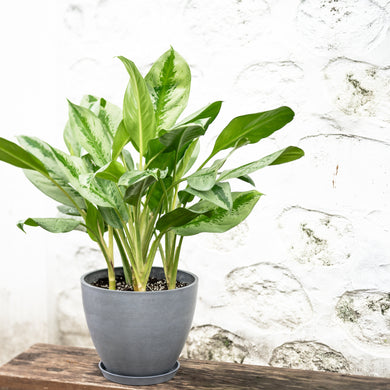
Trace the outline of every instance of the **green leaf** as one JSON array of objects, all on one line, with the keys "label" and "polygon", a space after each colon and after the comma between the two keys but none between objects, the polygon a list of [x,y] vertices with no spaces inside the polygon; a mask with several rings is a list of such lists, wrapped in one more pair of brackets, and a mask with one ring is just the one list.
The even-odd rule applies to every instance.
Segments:
[{"label": "green leaf", "polygon": [[55,233],[64,233],[69,232],[77,228],[82,225],[81,221],[75,219],[65,218],[29,218],[23,221],[19,221],[17,225],[23,232],[24,230],[24,225],[36,227],[38,226],[50,232]]},{"label": "green leaf", "polygon": [[178,227],[184,225],[188,223],[199,216],[199,213],[190,210],[185,208],[177,208],[172,211],[167,213],[159,219],[155,227],[162,232],[165,232],[173,228]]},{"label": "green leaf", "polygon": [[140,73],[133,62],[121,56],[119,58],[125,66],[130,78],[124,97],[123,108],[123,118],[126,131],[132,143],[141,156],[144,156],[147,150],[147,144],[149,140],[155,138],[157,134],[154,111],[151,99],[145,82]]},{"label": "green leaf", "polygon": [[43,163],[37,158],[29,152],[25,150],[21,147],[16,144],[1,137],[0,138],[0,160],[20,168],[34,170],[48,177],[48,173]]},{"label": "green leaf", "polygon": [[95,163],[92,158],[90,154],[86,154],[82,156],[81,159],[84,165],[88,172],[95,172],[99,170],[99,168]]},{"label": "green leaf", "polygon": [[250,184],[255,187],[256,186],[255,183],[249,175],[241,175],[243,176],[238,176],[237,179],[239,179]]},{"label": "green leaf", "polygon": [[174,151],[167,153],[163,153],[166,147],[160,142],[159,138],[155,138],[148,141],[148,150],[145,158],[148,168],[158,169],[166,169],[166,167],[170,173],[174,169],[175,155],[176,154]]},{"label": "green leaf", "polygon": [[216,101],[206,106],[187,117],[178,123],[177,127],[190,123],[194,124],[198,124],[202,126],[207,131],[208,126],[213,122],[219,113],[222,105],[222,101]]},{"label": "green leaf", "polygon": [[182,190],[178,192],[179,200],[181,204],[185,205],[188,203],[193,201],[194,197],[195,196],[189,193],[186,190]]},{"label": "green leaf", "polygon": [[[84,95],[79,105],[92,111],[101,121],[105,128],[106,133],[110,135],[113,139],[115,135],[120,122],[122,119],[122,112],[120,108],[108,102],[104,99],[91,95]],[[68,119],[64,131],[64,141],[71,155],[81,157],[81,146],[76,137],[74,129],[70,126],[70,122]]]},{"label": "green leaf", "polygon": [[122,119],[122,113],[121,109],[117,106],[107,101],[103,98],[101,98],[91,95],[84,95],[81,101],[80,105],[90,110],[100,119],[103,124],[105,128],[113,138]]},{"label": "green leaf", "polygon": [[35,137],[19,136],[18,140],[23,147],[35,156],[41,160],[50,174],[50,175],[54,180],[69,183],[78,192],[84,197],[86,197],[82,190],[79,181],[79,176],[88,172],[82,159],[75,156],[70,156],[55,148]]},{"label": "green leaf", "polygon": [[58,205],[60,206],[57,206],[58,211],[66,215],[75,216],[79,217],[80,215],[79,211],[74,207],[62,205]]},{"label": "green leaf", "polygon": [[125,162],[127,169],[131,171],[132,170],[134,170],[135,166],[134,167],[134,162],[131,155],[129,151],[125,150],[122,150],[122,152]]},{"label": "green leaf", "polygon": [[124,197],[125,202],[126,202],[132,205],[137,205],[139,201],[145,193],[147,190],[149,186],[156,182],[156,178],[153,176],[148,176],[143,179],[128,187],[126,190]]},{"label": "green leaf", "polygon": [[87,95],[83,95],[80,101],[80,105],[93,111],[98,110],[98,108],[100,105],[100,98],[96,96],[88,94]]},{"label": "green leaf", "polygon": [[230,186],[230,184],[225,182],[226,183],[218,183],[213,186],[210,190],[206,191],[198,191],[190,187],[186,188],[184,191],[188,192],[188,193],[198,197],[201,199],[206,200],[212,203],[217,206],[227,210],[231,210],[232,206],[232,196]]},{"label": "green leaf", "polygon": [[176,177],[179,178],[183,177],[183,175],[187,173],[191,168],[196,161],[199,154],[200,148],[199,140],[197,139],[192,142],[186,150],[183,156],[178,165],[176,172]]},{"label": "green leaf", "polygon": [[99,240],[100,235],[103,235],[104,231],[104,222],[102,217],[98,210],[92,203],[88,202],[87,209],[86,221],[85,221],[87,228],[87,232],[91,239],[94,241],[98,242]]},{"label": "green leaf", "polygon": [[175,51],[172,48],[166,52],[155,62],[145,78],[146,83],[152,98],[155,113],[157,130],[171,128],[175,123],[187,104],[190,90],[191,78],[190,68],[184,59]]},{"label": "green leaf", "polygon": [[23,136],[18,138],[22,145],[33,154],[39,157],[45,165],[53,179],[63,181],[70,184],[82,197],[99,206],[116,208],[121,214],[123,218],[128,217],[127,208],[116,185],[112,182],[94,177],[94,173],[89,172],[83,159],[75,156],[70,156],[54,148],[37,138]]},{"label": "green leaf", "polygon": [[127,187],[149,176],[153,176],[156,180],[160,178],[161,174],[158,169],[148,169],[141,171],[137,170],[129,171],[123,174],[120,178],[118,182],[118,186],[119,185]]},{"label": "green leaf", "polygon": [[81,146],[76,137],[74,130],[71,126],[69,120],[68,120],[65,126],[63,134],[63,138],[68,150],[71,155],[79,157],[81,156]]},{"label": "green leaf", "polygon": [[126,172],[126,170],[123,166],[123,165],[116,161],[111,161],[111,162],[102,167],[97,171],[95,173],[95,177],[96,177],[108,180],[115,182],[118,182],[119,178]]},{"label": "green leaf", "polygon": [[264,112],[240,116],[233,119],[223,130],[218,137],[213,148],[210,158],[222,150],[237,146],[237,144],[246,143],[256,143],[260,140],[267,137],[284,126],[292,120],[294,116],[294,112],[288,107],[280,107],[276,109]]},{"label": "green leaf", "polygon": [[217,181],[227,180],[233,178],[238,178],[256,171],[257,170],[268,166],[281,164],[296,160],[302,157],[304,154],[303,150],[297,147],[291,146],[285,148],[258,160],[244,165],[240,167],[222,172]]},{"label": "green leaf", "polygon": [[92,111],[96,114],[103,124],[107,132],[108,131],[112,138],[114,138],[118,128],[123,116],[122,111],[119,107],[107,101],[103,98],[99,98],[99,103],[98,110],[94,111],[92,108]]},{"label": "green leaf", "polygon": [[111,146],[112,142],[110,136],[101,120],[92,112],[88,109],[84,107],[76,105],[69,101],[69,117],[70,125],[78,142],[91,156],[94,161],[98,166],[102,166],[111,161]]},{"label": "green leaf", "polygon": [[103,207],[98,206],[98,209],[103,218],[106,223],[107,224],[115,228],[119,229],[123,229],[123,226],[121,221],[117,214],[113,208],[109,208]]},{"label": "green leaf", "polygon": [[243,221],[250,213],[262,194],[254,190],[246,192],[240,192],[232,193],[233,206],[231,211],[212,205],[210,202],[204,201],[199,202],[198,206],[195,205],[189,209],[196,212],[210,210],[207,215],[201,215],[185,225],[175,228],[174,231],[177,235],[188,236],[198,234],[204,232],[221,233],[229,230]]},{"label": "green leaf", "polygon": [[224,159],[216,160],[211,167],[201,169],[192,174],[193,175],[188,176],[187,181],[188,185],[194,189],[200,191],[206,191],[210,190],[215,184],[218,170],[220,169],[226,160],[226,158]]},{"label": "green leaf", "polygon": [[[62,190],[55,185],[55,184],[40,173],[35,171],[29,170],[24,170],[24,174],[31,183],[43,193],[47,196],[67,206],[74,207],[74,203],[66,195]],[[73,200],[81,209],[85,208],[85,204],[83,199],[78,192],[66,183],[60,180],[55,181],[61,186],[64,191],[66,191]]]},{"label": "green leaf", "polygon": [[119,190],[116,184],[111,181],[106,180],[95,177],[94,174],[89,173],[80,176],[80,182],[83,192],[84,190],[83,196],[88,200],[98,206],[105,207],[109,207],[114,209],[119,213],[123,220],[128,220],[129,216],[127,207]]},{"label": "green leaf", "polygon": [[163,150],[164,154],[165,153],[177,150],[177,151],[181,151],[183,147],[187,146],[191,141],[205,134],[205,129],[200,125],[194,124],[189,125],[184,125],[168,132],[159,137],[159,142],[165,146]]},{"label": "green leaf", "polygon": [[147,196],[150,197],[149,200],[148,205],[150,209],[154,212],[158,212],[157,208],[159,205],[162,198],[165,202],[161,204],[163,205],[166,204],[165,193],[163,186],[165,187],[165,190],[171,186],[173,180],[171,176],[168,176],[158,181],[151,186],[150,186],[148,191],[149,191]]},{"label": "green leaf", "polygon": [[124,147],[126,145],[130,142],[131,139],[130,134],[127,130],[125,126],[123,121],[121,121],[118,127],[117,131],[113,140],[112,151],[112,160],[116,160],[118,158]]}]

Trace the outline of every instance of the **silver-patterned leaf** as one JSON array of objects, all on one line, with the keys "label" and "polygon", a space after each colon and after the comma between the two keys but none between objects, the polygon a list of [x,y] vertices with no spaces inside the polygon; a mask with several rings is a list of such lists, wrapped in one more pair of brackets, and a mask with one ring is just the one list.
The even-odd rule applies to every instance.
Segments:
[{"label": "silver-patterned leaf", "polygon": [[171,128],[185,108],[187,104],[190,90],[191,78],[190,68],[184,59],[172,48],[166,52],[155,62],[145,78],[152,100],[155,112],[157,130],[165,129],[167,130]]},{"label": "silver-patterned leaf", "polygon": [[69,123],[77,140],[84,149],[90,154],[94,161],[98,166],[102,166],[108,163],[111,159],[111,152],[112,140],[111,136],[100,119],[91,111],[85,107],[79,106],[69,102]]},{"label": "silver-patterned leaf", "polygon": [[208,211],[207,215],[201,215],[185,225],[173,229],[177,235],[188,236],[205,232],[220,233],[227,231],[234,227],[243,221],[250,213],[262,194],[254,190],[246,192],[232,193],[233,205],[232,210],[226,210],[216,206],[206,201],[201,201],[189,209],[198,212],[204,212]]},{"label": "silver-patterned leaf", "polygon": [[24,232],[24,225],[36,227],[38,226],[42,228],[47,231],[54,233],[66,233],[76,229],[82,224],[81,220],[74,219],[68,218],[29,218],[18,222],[17,226]]},{"label": "silver-patterned leaf", "polygon": [[190,194],[199,197],[200,199],[209,201],[217,206],[227,210],[231,210],[232,206],[232,197],[231,193],[230,184],[226,182],[222,183],[218,183],[213,186],[210,190],[206,191],[198,191],[193,188],[189,187],[183,190]]},{"label": "silver-patterned leaf", "polygon": [[[30,170],[24,170],[24,174],[30,182],[44,194],[62,204],[73,207],[74,204],[64,192],[59,188],[51,181],[38,172]],[[81,209],[85,208],[85,203],[83,199],[78,192],[74,190],[71,186],[61,180],[57,180],[57,182],[61,187],[73,200]]]}]

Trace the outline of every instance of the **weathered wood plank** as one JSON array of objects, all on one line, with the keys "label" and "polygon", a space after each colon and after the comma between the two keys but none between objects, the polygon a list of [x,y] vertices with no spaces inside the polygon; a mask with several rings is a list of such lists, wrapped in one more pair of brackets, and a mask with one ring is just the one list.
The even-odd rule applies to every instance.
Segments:
[{"label": "weathered wood plank", "polygon": [[333,373],[318,372],[216,362],[189,360],[181,359],[181,368],[174,379],[166,383],[153,386],[124,386],[107,381],[101,374],[97,366],[99,359],[94,349],[50,345],[46,344],[36,344],[0,368],[0,390],[100,390],[105,389],[150,390],[241,390],[245,389],[256,390],[384,390],[390,390],[390,379],[358,376],[349,376]]}]

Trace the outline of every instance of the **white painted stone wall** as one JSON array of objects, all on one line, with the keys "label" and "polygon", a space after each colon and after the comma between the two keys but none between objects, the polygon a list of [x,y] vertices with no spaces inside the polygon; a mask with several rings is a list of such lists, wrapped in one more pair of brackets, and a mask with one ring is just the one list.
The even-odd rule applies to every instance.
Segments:
[{"label": "white painted stone wall", "polygon": [[[303,147],[306,157],[289,165],[268,168],[254,176],[258,189],[266,194],[246,222],[224,235],[205,234],[186,239],[180,266],[200,275],[199,299],[193,329],[183,354],[189,357],[390,377],[390,12],[390,0],[165,0],[72,0],[31,2],[22,0],[1,5],[1,36],[4,57],[1,64],[2,112],[1,136],[11,137],[21,133],[35,135],[62,147],[61,134],[67,113],[66,97],[77,102],[84,93],[97,94],[120,105],[126,82],[126,74],[114,56],[123,55],[134,60],[143,73],[170,44],[188,60],[193,74],[189,112],[216,99],[224,100],[223,110],[212,128],[221,129],[233,116],[288,105],[297,113],[294,121],[270,139],[236,154],[234,163],[247,162],[290,144]],[[24,180],[22,173],[2,164],[0,168],[1,182],[0,363],[5,361],[35,342],[47,342],[75,345],[91,345],[82,312],[78,278],[82,273],[105,264],[93,245],[80,232],[54,236],[30,228],[26,236],[15,228],[15,221],[30,216],[52,216],[56,207]],[[218,131],[210,130],[202,145],[210,146]]]}]

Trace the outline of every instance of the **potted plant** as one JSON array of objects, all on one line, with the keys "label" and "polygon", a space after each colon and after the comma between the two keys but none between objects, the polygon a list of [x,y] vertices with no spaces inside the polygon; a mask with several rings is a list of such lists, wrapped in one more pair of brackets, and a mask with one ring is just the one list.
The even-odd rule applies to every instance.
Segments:
[{"label": "potted plant", "polygon": [[[57,149],[37,138],[26,136],[18,137],[19,145],[0,137],[0,160],[23,169],[26,176],[40,191],[61,204],[58,208],[63,216],[54,218],[29,218],[17,224],[23,230],[25,225],[41,227],[49,232],[62,233],[77,230],[85,231],[101,249],[107,268],[85,274],[81,279],[84,308],[92,339],[101,358],[100,369],[107,378],[124,384],[149,384],[162,382],[171,378],[179,367],[177,360],[190,329],[196,301],[197,276],[177,269],[184,237],[205,232],[222,233],[236,226],[248,216],[262,194],[254,189],[232,193],[229,181],[238,179],[255,186],[249,174],[261,168],[293,161],[303,156],[302,149],[292,146],[233,169],[223,169],[225,162],[234,151],[248,144],[254,144],[283,127],[293,119],[294,111],[286,107],[236,117],[220,132],[208,157],[201,163],[197,162],[200,147],[199,140],[219,113],[222,102],[217,101],[178,121],[188,101],[191,76],[189,67],[183,58],[171,48],[154,63],[144,79],[132,61],[119,56],[130,77],[123,100],[123,110],[101,98],[89,95],[84,97],[79,106],[69,101],[69,118],[64,131],[64,138],[69,154]],[[163,267],[152,267],[157,253],[161,256]],[[119,253],[122,267],[115,267],[114,253]]]}]

